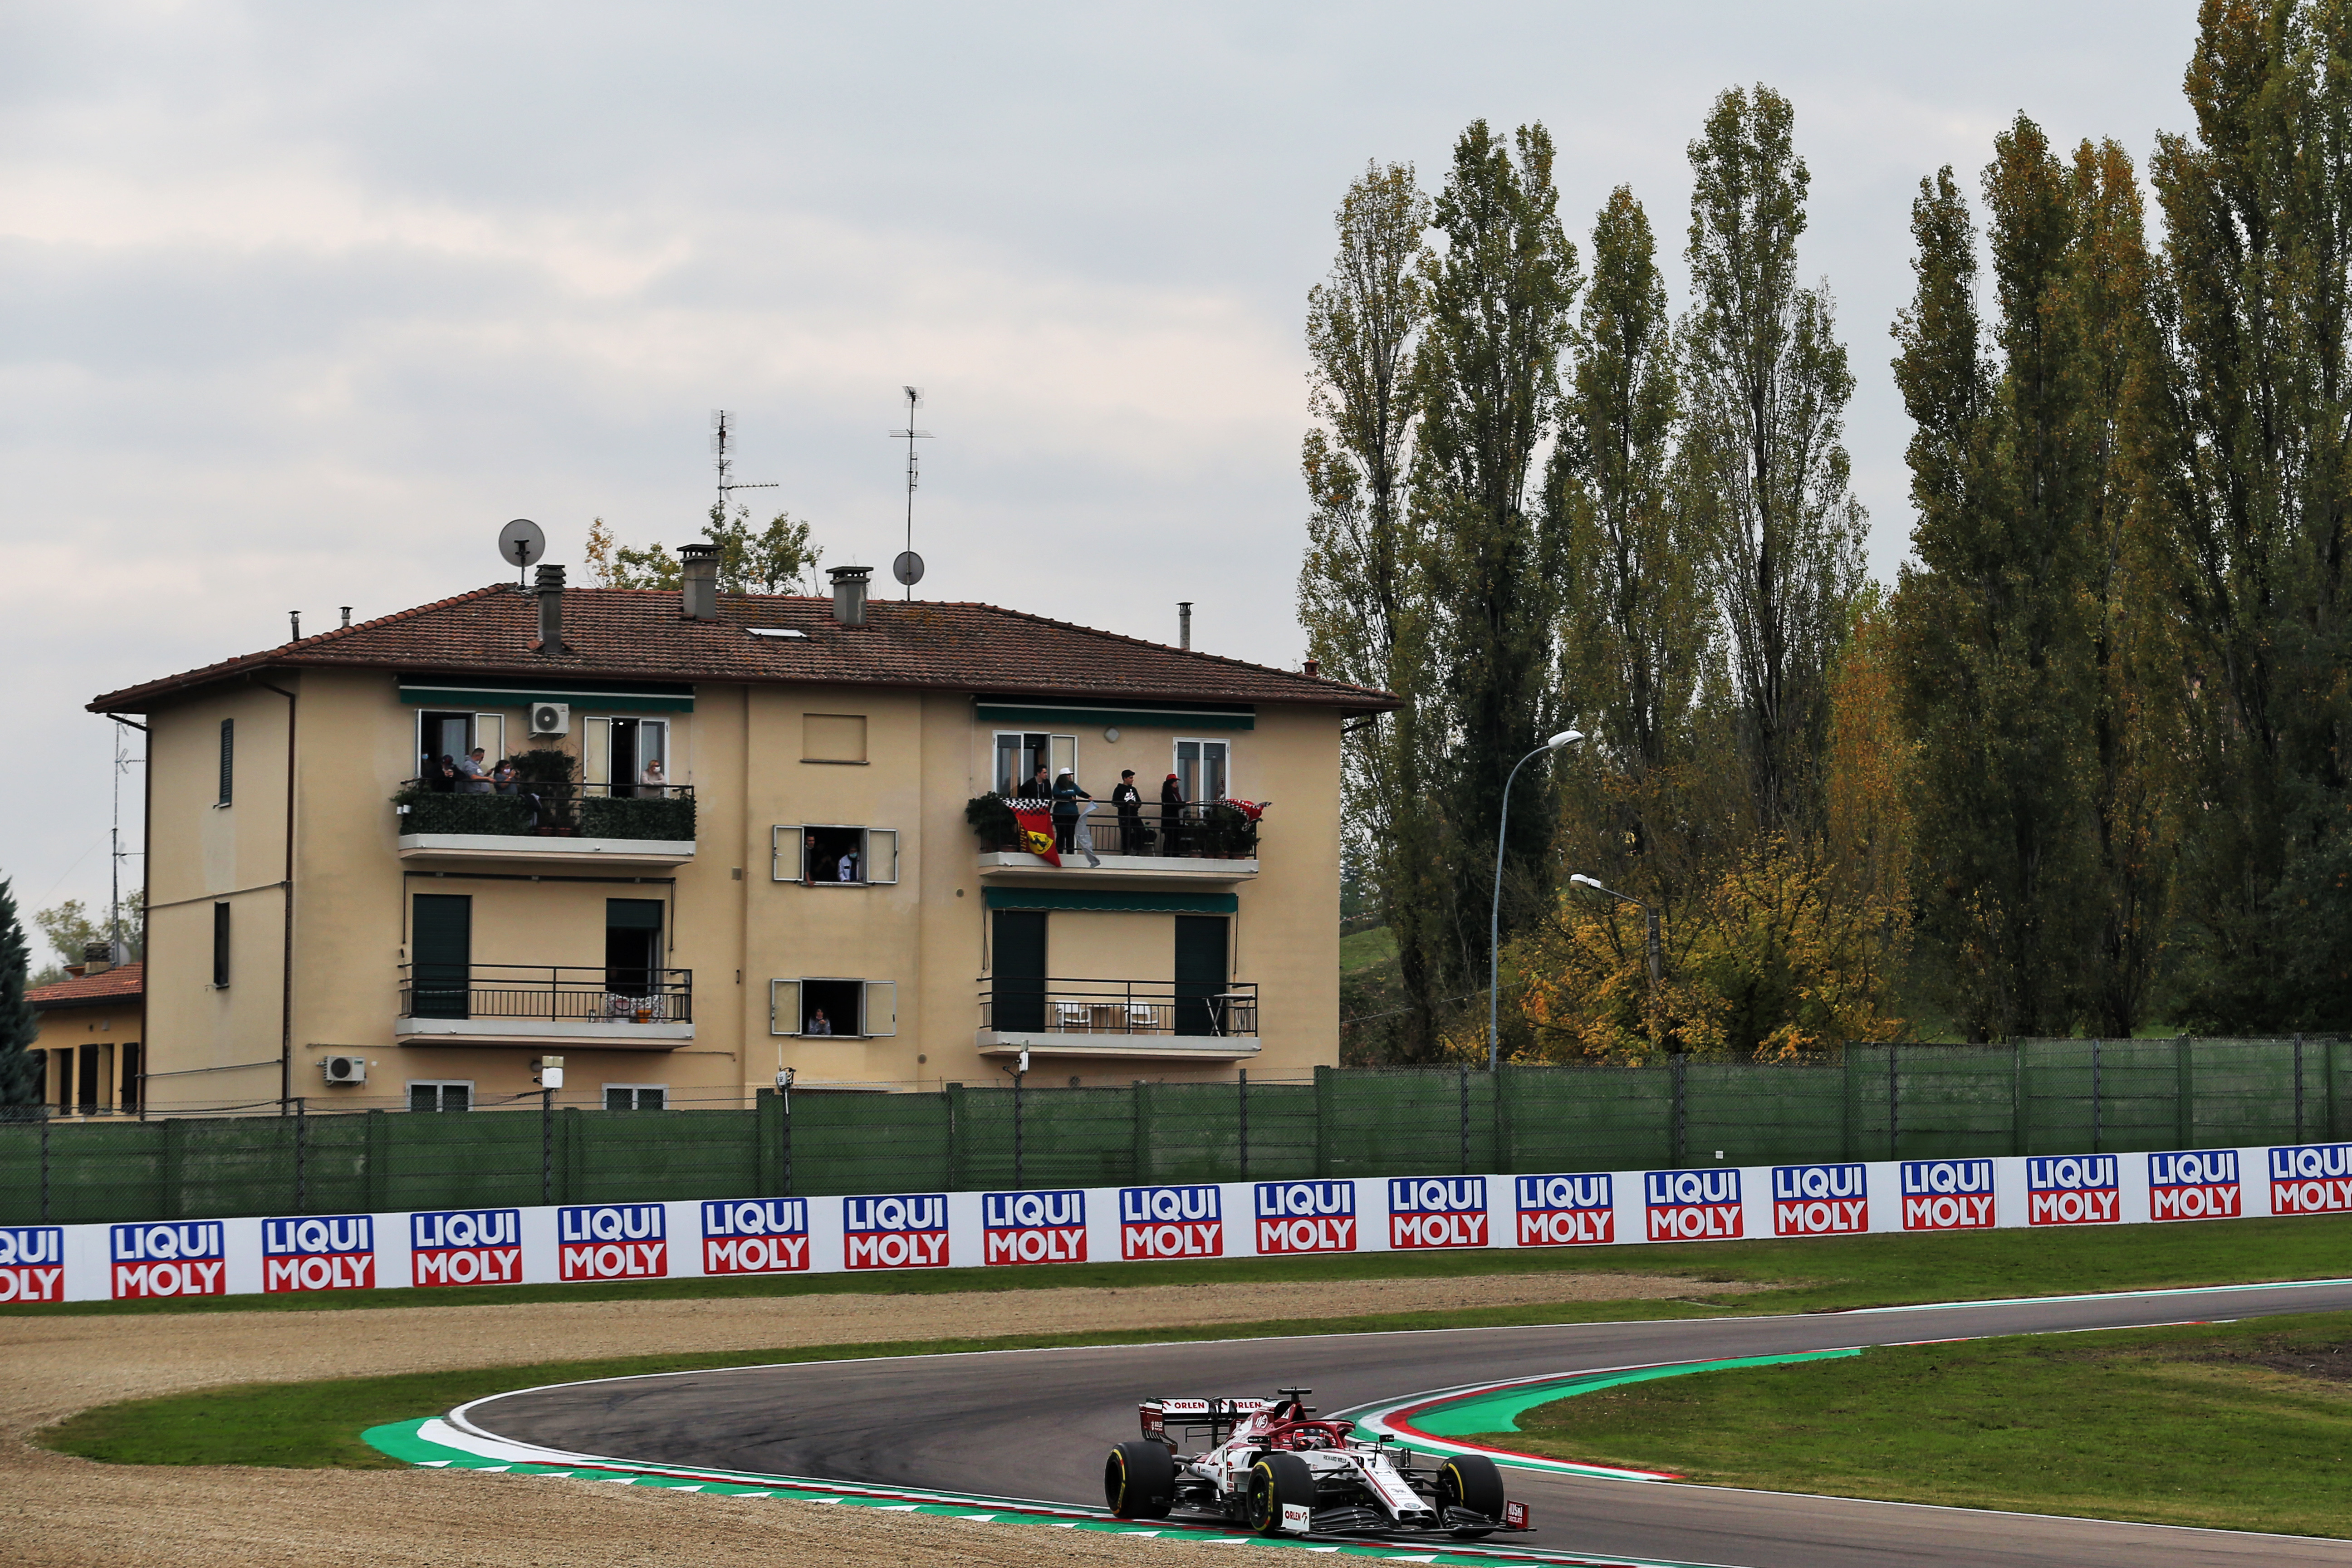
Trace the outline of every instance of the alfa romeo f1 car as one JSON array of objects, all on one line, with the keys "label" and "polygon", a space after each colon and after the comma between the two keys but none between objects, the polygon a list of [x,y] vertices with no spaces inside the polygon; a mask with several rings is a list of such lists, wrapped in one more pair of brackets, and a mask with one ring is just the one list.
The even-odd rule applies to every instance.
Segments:
[{"label": "alfa romeo f1 car", "polygon": [[1352,1421],[1318,1419],[1302,1399],[1312,1390],[1286,1387],[1274,1398],[1158,1398],[1139,1405],[1142,1437],[1113,1447],[1105,1463],[1105,1496],[1112,1513],[1125,1519],[1160,1519],[1177,1512],[1244,1524],[1261,1534],[1441,1535],[1467,1541],[1528,1527],[1525,1505],[1506,1500],[1497,1467],[1483,1456],[1420,1456],[1382,1436],[1371,1442],[1357,1437]]}]

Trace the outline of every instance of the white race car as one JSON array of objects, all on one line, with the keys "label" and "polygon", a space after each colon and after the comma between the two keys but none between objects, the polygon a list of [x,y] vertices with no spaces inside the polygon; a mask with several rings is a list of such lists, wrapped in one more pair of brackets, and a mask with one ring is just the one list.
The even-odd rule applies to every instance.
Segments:
[{"label": "white race car", "polygon": [[1526,1506],[1506,1500],[1497,1467],[1484,1456],[1419,1456],[1384,1436],[1370,1442],[1354,1436],[1352,1421],[1318,1420],[1302,1399],[1312,1390],[1286,1387],[1275,1398],[1154,1399],[1139,1405],[1143,1438],[1118,1445],[1107,1458],[1104,1480],[1108,1505],[1121,1519],[1158,1519],[1178,1511],[1245,1524],[1261,1534],[1437,1535],[1467,1540],[1528,1528]]}]

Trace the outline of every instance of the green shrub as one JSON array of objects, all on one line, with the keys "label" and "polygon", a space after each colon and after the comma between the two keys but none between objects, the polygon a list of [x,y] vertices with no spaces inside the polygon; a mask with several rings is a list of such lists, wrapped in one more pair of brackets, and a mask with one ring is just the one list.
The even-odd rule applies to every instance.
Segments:
[{"label": "green shrub", "polygon": [[1013,809],[1002,796],[991,794],[974,797],[966,804],[965,816],[982,844],[984,852],[1018,849],[1021,843],[1019,823]]},{"label": "green shrub", "polygon": [[393,797],[394,805],[407,807],[399,830],[405,834],[519,835],[531,832],[530,803],[519,797],[485,794],[438,793],[420,785],[408,785]]},{"label": "green shrub", "polygon": [[692,841],[696,832],[695,803],[691,797],[655,798],[613,798],[591,797],[577,803],[580,837],[625,839]]}]

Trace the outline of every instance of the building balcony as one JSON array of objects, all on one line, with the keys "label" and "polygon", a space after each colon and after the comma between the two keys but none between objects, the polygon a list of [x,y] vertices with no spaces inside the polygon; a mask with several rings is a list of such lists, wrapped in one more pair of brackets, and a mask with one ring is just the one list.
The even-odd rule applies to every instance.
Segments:
[{"label": "building balcony", "polygon": [[569,966],[404,964],[394,1038],[406,1045],[564,1047],[576,1049],[672,1050],[693,1040],[692,973],[682,969],[625,970]]},{"label": "building balcony", "polygon": [[1033,1057],[1086,1058],[1168,1061],[1234,1061],[1256,1056],[1259,1050],[1256,985],[1252,983],[1182,983],[1068,979],[1018,980],[1000,978],[980,980],[978,1049],[982,1056],[1007,1057],[1027,1050]]},{"label": "building balcony", "polygon": [[978,872],[982,878],[1001,878],[1023,873],[1183,883],[1231,883],[1255,878],[1259,869],[1257,848],[1264,822],[1224,802],[1192,803],[1177,809],[1146,802],[1134,818],[1123,821],[1108,805],[1098,802],[1076,828],[1099,862],[1091,866],[1081,847],[1061,852],[1059,868],[1024,848],[1016,831],[982,829]]},{"label": "building balcony", "polygon": [[693,786],[519,782],[504,792],[436,792],[421,780],[409,780],[392,799],[400,825],[400,858],[446,862],[472,860],[615,861],[676,866],[692,860],[696,848],[696,804]]}]

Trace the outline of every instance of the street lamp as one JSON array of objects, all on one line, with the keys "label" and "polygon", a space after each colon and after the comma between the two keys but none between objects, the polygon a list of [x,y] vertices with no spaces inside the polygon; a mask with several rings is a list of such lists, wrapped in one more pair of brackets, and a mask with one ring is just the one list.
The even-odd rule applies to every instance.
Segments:
[{"label": "street lamp", "polygon": [[1545,743],[1520,759],[1507,778],[1498,828],[1493,900],[1490,911],[1489,1073],[1497,1069],[1498,1051],[1499,902],[1510,793],[1518,770],[1534,758],[1557,751],[1583,738],[1580,731],[1567,730],[1549,737]]},{"label": "street lamp", "polygon": [[1588,888],[1620,902],[1635,906],[1643,911],[1645,918],[1645,957],[1649,983],[1650,1026],[1653,1046],[1656,1046],[1658,1031],[1657,1004],[1662,968],[1658,911],[1648,903],[1609,889],[1593,878],[1579,873],[1569,878],[1571,887]]}]

